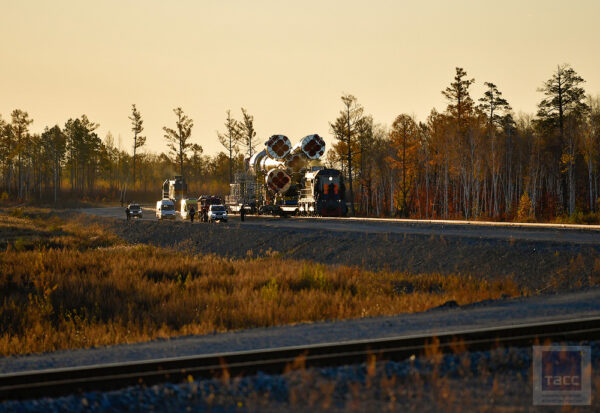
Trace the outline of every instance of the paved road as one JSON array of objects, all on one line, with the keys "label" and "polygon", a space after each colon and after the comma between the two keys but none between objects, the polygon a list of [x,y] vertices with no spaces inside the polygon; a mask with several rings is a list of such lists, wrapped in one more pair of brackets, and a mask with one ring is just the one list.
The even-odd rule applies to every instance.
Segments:
[{"label": "paved road", "polygon": [[[253,226],[272,229],[285,228],[298,230],[373,233],[416,234],[427,235],[440,235],[454,237],[467,237],[481,239],[491,239],[552,242],[591,245],[600,245],[600,226],[549,224],[528,224],[481,222],[399,220],[383,219],[345,218],[283,218],[248,216],[243,226]],[[105,208],[94,208],[80,209],[79,212],[105,217],[125,219],[124,208],[114,207]],[[144,220],[156,220],[154,208],[144,207]],[[230,224],[240,224],[239,216],[230,216]]]}]

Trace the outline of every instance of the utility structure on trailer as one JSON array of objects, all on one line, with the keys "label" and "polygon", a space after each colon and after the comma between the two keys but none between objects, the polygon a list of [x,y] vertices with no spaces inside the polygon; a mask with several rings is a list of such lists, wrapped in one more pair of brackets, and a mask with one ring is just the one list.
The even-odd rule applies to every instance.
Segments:
[{"label": "utility structure on trailer", "polygon": [[257,177],[253,174],[241,171],[234,174],[234,182],[230,184],[230,194],[225,197],[226,204],[231,213],[240,213],[243,206],[247,213],[255,213],[258,211],[258,207],[264,203],[264,189],[263,185],[257,182]]},{"label": "utility structure on trailer", "polygon": [[181,201],[187,197],[187,184],[185,180],[182,176],[175,176],[170,179],[166,179],[163,184],[162,193],[162,199],[170,199],[174,204],[177,210],[178,208],[179,210]]}]

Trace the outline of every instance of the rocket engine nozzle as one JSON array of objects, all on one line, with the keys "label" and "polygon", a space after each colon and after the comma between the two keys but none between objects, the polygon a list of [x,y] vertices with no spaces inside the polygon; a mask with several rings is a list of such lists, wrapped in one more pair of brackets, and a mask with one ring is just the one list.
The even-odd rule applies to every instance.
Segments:
[{"label": "rocket engine nozzle", "polygon": [[303,168],[305,167],[308,162],[305,155],[301,152],[299,153],[293,153],[289,155],[286,159],[285,166],[286,164],[287,169],[293,173],[299,172]]},{"label": "rocket engine nozzle", "polygon": [[303,138],[294,148],[295,150],[299,146],[300,150],[305,154],[308,159],[313,160],[319,159],[323,155],[325,151],[325,141],[317,134],[312,134],[314,135],[309,135]]},{"label": "rocket engine nozzle", "polygon": [[325,153],[325,141],[317,134],[304,136],[302,140],[292,147],[289,139],[284,135],[273,135],[266,141],[264,150],[256,153],[247,161],[249,170],[255,174],[264,174],[266,187],[274,194],[278,195],[286,193],[292,185],[292,176],[300,172],[309,165],[311,161],[319,159]]},{"label": "rocket engine nozzle", "polygon": [[280,160],[284,159],[291,151],[292,147],[291,143],[288,137],[284,135],[272,135],[265,143],[265,148],[267,155],[273,159]]},{"label": "rocket engine nozzle", "polygon": [[291,184],[291,178],[287,173],[280,169],[272,169],[265,175],[265,181],[268,188],[275,194],[285,193],[290,188]]}]

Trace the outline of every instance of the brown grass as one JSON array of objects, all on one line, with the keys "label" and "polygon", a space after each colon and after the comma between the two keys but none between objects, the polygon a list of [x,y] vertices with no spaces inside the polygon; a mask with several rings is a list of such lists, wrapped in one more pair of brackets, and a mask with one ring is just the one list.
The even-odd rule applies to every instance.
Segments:
[{"label": "brown grass", "polygon": [[450,300],[465,304],[507,295],[514,296],[531,293],[510,278],[499,280],[454,275],[371,272],[352,267],[334,267],[302,261],[286,260],[276,256],[238,260],[181,253],[144,245],[128,245],[97,225],[89,227],[81,217],[62,219],[45,210],[13,210],[8,214],[0,214],[0,239],[3,250],[0,254],[0,355],[20,354],[143,341],[156,338],[334,319],[342,319],[424,311]]}]

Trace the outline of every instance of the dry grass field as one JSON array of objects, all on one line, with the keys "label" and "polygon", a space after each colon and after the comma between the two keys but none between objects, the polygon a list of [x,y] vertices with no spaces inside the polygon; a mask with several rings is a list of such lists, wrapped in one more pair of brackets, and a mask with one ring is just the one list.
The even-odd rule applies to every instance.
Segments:
[{"label": "dry grass field", "polygon": [[333,266],[283,258],[276,255],[257,258],[234,259],[189,253],[145,245],[131,245],[118,238],[99,223],[89,224],[83,216],[59,217],[49,210],[33,209],[11,209],[0,212],[0,356],[144,341],[157,338],[333,319],[343,319],[424,311],[454,299],[461,305],[504,296],[532,295],[530,290],[512,279],[454,275],[397,273],[384,271],[372,272],[357,267]]}]

